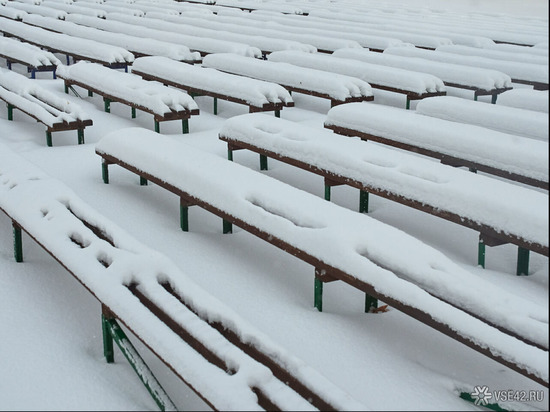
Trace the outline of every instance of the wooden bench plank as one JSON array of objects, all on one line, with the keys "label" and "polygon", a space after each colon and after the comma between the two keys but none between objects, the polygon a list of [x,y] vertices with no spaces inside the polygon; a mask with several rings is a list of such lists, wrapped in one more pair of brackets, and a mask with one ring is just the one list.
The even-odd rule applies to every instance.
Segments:
[{"label": "wooden bench plank", "polygon": [[[399,231],[363,215],[340,207],[251,170],[176,141],[166,136],[157,136],[149,131],[134,128],[106,135],[96,146],[96,151],[104,160],[104,182],[108,182],[107,164],[117,164],[165,188],[183,199],[185,203],[198,205],[208,211],[314,266],[322,281],[324,277],[341,280],[486,355],[544,385],[548,384],[547,372],[540,372],[540,365],[546,365],[547,352],[529,345],[522,349],[539,359],[538,363],[528,366],[510,353],[505,342],[510,338],[517,340],[429,294],[409,280],[432,273],[438,279],[453,275],[457,288],[472,276],[426,245]],[[404,260],[400,252],[403,248],[420,260],[414,265]],[[526,318],[513,328],[523,328],[534,320]],[[485,294],[483,299],[475,300],[475,304],[487,305]],[[541,328],[541,336],[546,336],[546,325]],[[232,230],[230,225],[224,225],[224,233]],[[155,161],[161,154],[163,162]],[[534,327],[529,329],[529,336],[533,334]],[[391,245],[400,245],[396,251]]]}]

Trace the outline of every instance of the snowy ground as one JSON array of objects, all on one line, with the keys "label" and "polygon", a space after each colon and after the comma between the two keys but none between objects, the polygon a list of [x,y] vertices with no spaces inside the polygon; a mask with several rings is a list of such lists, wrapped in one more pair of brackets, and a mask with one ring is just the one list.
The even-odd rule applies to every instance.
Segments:
[{"label": "snowy ground", "polygon": [[[184,234],[179,228],[178,198],[155,185],[140,187],[138,178],[118,167],[110,167],[111,185],[102,184],[99,158],[94,152],[94,145],[108,132],[133,125],[153,129],[153,117],[141,112],[135,120],[130,118],[130,108],[113,103],[110,114],[103,113],[101,97],[79,99],[69,95],[95,122],[85,131],[86,145],[76,145],[76,131],[53,133],[53,148],[46,147],[44,128],[16,110],[14,122],[8,122],[5,109],[0,114],[0,141],[72,188],[78,195],[141,242],[165,254],[207,291],[230,307],[280,345],[288,349],[373,410],[478,410],[475,406],[460,399],[457,392],[485,384],[492,390],[506,389],[543,391],[544,402],[517,403],[510,405],[519,410],[548,410],[548,390],[395,310],[376,315],[363,314],[363,294],[342,283],[326,284],[323,314],[313,308],[313,268],[240,229],[231,235],[221,235],[221,220],[200,209],[190,208],[190,232]],[[115,364],[107,365],[103,359],[99,303],[53,259],[24,235],[24,263],[13,262],[11,223],[4,215],[0,215],[0,410],[156,410],[156,406],[118,350]],[[371,199],[371,216],[401,229],[440,250],[469,271],[548,308],[548,258],[531,253],[530,277],[515,277],[516,247],[508,245],[487,249],[487,269],[476,268],[478,233],[380,198]],[[161,123],[162,133],[225,158],[227,146],[216,137],[225,119],[248,111],[244,106],[219,101],[219,116],[213,116],[211,98],[196,98],[202,113],[190,120],[190,135],[180,135],[181,122]],[[494,11],[496,3],[502,12],[547,16],[548,2],[511,0],[407,1],[411,4],[435,5],[456,10]],[[134,339],[132,339],[180,410],[205,410],[209,409],[162,364]],[[321,128],[330,105],[327,101],[294,93],[296,107],[283,109],[282,118]],[[269,175],[322,197],[322,178],[271,160]],[[345,187],[335,187],[332,196],[333,202],[355,210],[359,192]],[[244,151],[235,152],[235,161],[257,170],[259,166],[257,155]],[[39,74],[39,83],[55,93],[63,93],[62,80],[52,80],[48,74]],[[395,99],[379,92],[378,100],[391,104]],[[394,102],[403,108],[403,100]]]}]

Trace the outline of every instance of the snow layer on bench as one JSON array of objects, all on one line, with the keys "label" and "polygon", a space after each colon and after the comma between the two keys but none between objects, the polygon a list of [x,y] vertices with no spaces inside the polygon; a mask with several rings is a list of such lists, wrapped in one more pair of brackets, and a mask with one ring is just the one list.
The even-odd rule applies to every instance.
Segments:
[{"label": "snow layer on bench", "polygon": [[549,72],[548,65],[543,65],[530,63],[526,63],[519,61],[512,61],[500,60],[477,56],[467,56],[438,50],[426,50],[414,47],[393,47],[385,50],[384,53],[409,57],[417,57],[440,62],[458,64],[501,71],[507,74],[513,79],[527,81],[544,83],[548,84]]},{"label": "snow layer on bench", "polygon": [[[411,282],[395,275],[394,271],[416,281],[427,282],[437,277],[453,277],[460,280],[462,276],[469,276],[466,271],[439,252],[401,231],[367,216],[341,207],[250,169],[145,129],[131,128],[107,134],[96,146],[96,153],[110,155],[175,187],[279,239],[364,282],[373,285],[377,292],[430,314],[433,319],[449,326],[460,335],[502,357],[520,365],[543,379],[548,380],[548,353],[519,341],[441,301]],[[540,310],[525,302],[523,319],[532,326],[530,334],[534,336],[547,333],[547,319]],[[508,327],[514,329],[511,318]],[[478,313],[483,317],[490,313]]]},{"label": "snow layer on bench", "polygon": [[122,48],[87,39],[75,38],[64,34],[56,33],[47,30],[22,23],[9,20],[3,20],[0,29],[17,37],[22,38],[29,42],[65,53],[77,55],[107,63],[131,63],[134,59],[134,55]]},{"label": "snow layer on bench", "polygon": [[499,71],[480,68],[476,68],[462,65],[449,63],[435,62],[421,58],[415,58],[392,55],[385,53],[376,53],[361,49],[341,49],[334,52],[333,56],[349,59],[357,60],[369,63],[432,74],[447,83],[452,83],[468,87],[474,87],[478,89],[489,91],[501,88],[512,88],[512,83],[510,76]]},{"label": "snow layer on bench", "polygon": [[217,70],[178,62],[159,56],[137,58],[132,67],[133,70],[141,72],[182,85],[184,87],[194,88],[241,99],[256,107],[261,107],[265,104],[272,103],[289,103],[293,101],[288,91],[278,84],[221,72]]},{"label": "snow layer on bench", "polygon": [[475,162],[506,171],[548,182],[549,177],[548,162],[548,143],[499,132],[475,125],[461,124],[420,114],[415,112],[393,107],[362,103],[350,103],[333,108],[328,112],[325,125],[342,127],[427,149],[443,154]]},{"label": "snow layer on bench", "polygon": [[422,73],[379,65],[362,62],[350,59],[342,59],[330,55],[315,53],[317,54],[292,51],[282,51],[271,53],[268,57],[269,61],[290,63],[299,66],[312,68],[329,72],[341,74],[359,78],[367,82],[372,85],[379,85],[407,91],[419,94],[439,92],[445,91],[445,87],[442,80],[430,74]]},{"label": "snow layer on bench", "polygon": [[[467,56],[479,56],[498,60],[515,61],[520,61],[526,63],[546,65],[549,63],[548,56],[537,55],[524,52],[518,56],[518,51],[510,52],[501,51],[496,49],[485,49],[474,47],[470,47],[462,45],[449,45],[445,46],[438,47],[439,51]],[[524,46],[523,49],[530,49]]]},{"label": "snow layer on bench", "polygon": [[209,55],[204,57],[202,65],[206,67],[276,83],[319,93],[327,94],[333,99],[342,101],[351,97],[372,96],[372,87],[366,82],[354,77],[329,73],[324,71],[296,66],[286,63],[247,58],[239,55],[218,53]]},{"label": "snow layer on bench", "polygon": [[30,66],[36,67],[53,65],[58,66],[60,62],[53,53],[48,52],[28,43],[23,42],[7,37],[0,37],[0,55],[2,55],[24,62]]},{"label": "snow layer on bench", "polygon": [[[160,286],[158,282],[167,282],[205,319],[220,323],[235,332],[244,342],[248,342],[273,359],[311,388],[342,410],[364,410],[365,406],[360,404],[302,361],[274,343],[269,337],[251,326],[232,310],[203,290],[163,255],[141,244],[116,225],[83,202],[71,189],[51,177],[4,146],[0,144],[0,209],[7,213],[66,267],[95,296],[112,310],[135,334],[141,338],[182,377],[215,406],[216,410],[258,410],[257,397],[248,387],[256,387],[275,399],[286,410],[311,410],[311,406],[275,379],[270,370],[253,360],[241,350],[230,344],[215,330],[199,319]],[[208,362],[139,302],[126,286],[135,281],[162,310],[170,314],[236,372],[232,375]],[[96,227],[112,244],[94,234],[83,222]]]},{"label": "snow layer on bench", "polygon": [[91,119],[82,110],[80,107],[41,87],[37,82],[17,73],[1,68],[0,69],[0,97],[18,108],[35,117],[45,124],[51,127],[55,124],[65,122],[73,122],[77,120],[86,120]]},{"label": "snow layer on bench", "polygon": [[321,130],[257,113],[231,118],[225,122],[220,132],[220,136],[275,152],[304,162],[343,177],[349,178],[431,206],[492,227],[498,232],[514,234],[533,242],[548,246],[548,194],[472,173],[374,143],[363,141],[335,134],[328,130]]},{"label": "snow layer on bench", "polygon": [[139,18],[117,13],[108,13],[107,20],[129,23],[152,29],[175,33],[179,34],[211,39],[215,41],[224,40],[236,42],[249,45],[263,51],[284,50],[301,50],[305,52],[311,52],[316,51],[314,46],[289,40],[285,40],[263,36],[257,36],[246,34],[242,34],[219,30],[194,27],[184,24],[179,24],[151,18]]},{"label": "snow layer on bench", "polygon": [[85,62],[79,62],[70,66],[59,66],[57,72],[59,77],[66,80],[72,80],[94,88],[114,97],[145,107],[157,114],[162,116],[173,111],[198,110],[197,104],[187,93],[165,86],[157,82],[152,82],[144,80],[139,76],[110,69],[98,64]]},{"label": "snow layer on bench", "polygon": [[247,56],[260,57],[262,52],[256,47],[252,47],[247,44],[224,40],[204,38],[194,35],[184,35],[180,33],[171,32],[167,32],[161,29],[151,29],[140,25],[141,20],[135,21],[131,24],[120,21],[97,19],[92,17],[74,14],[68,14],[65,20],[90,27],[93,27],[113,33],[121,33],[144,38],[149,38],[187,46],[190,50],[205,53],[230,52]]},{"label": "snow layer on bench", "polygon": [[447,96],[438,96],[419,101],[416,107],[416,112],[423,115],[457,122],[477,125],[501,132],[522,136],[544,141],[549,141],[549,121],[547,115],[536,111],[491,104],[486,104],[470,100]]},{"label": "snow layer on bench", "polygon": [[514,89],[502,93],[497,100],[496,104],[499,105],[537,111],[548,114],[549,112],[549,90],[542,91],[529,89]]},{"label": "snow layer on bench", "polygon": [[142,38],[119,33],[118,35],[101,30],[76,24],[68,21],[63,21],[35,15],[26,15],[23,20],[26,23],[57,31],[71,36],[93,40],[123,48],[138,53],[146,55],[158,55],[181,61],[200,61],[200,54],[197,52],[191,52],[188,47],[180,44],[170,43],[153,39]]}]

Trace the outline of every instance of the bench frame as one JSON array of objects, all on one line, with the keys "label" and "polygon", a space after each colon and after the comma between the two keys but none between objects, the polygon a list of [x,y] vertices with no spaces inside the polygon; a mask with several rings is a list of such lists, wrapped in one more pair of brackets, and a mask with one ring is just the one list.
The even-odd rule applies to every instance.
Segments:
[{"label": "bench frame", "polygon": [[[387,295],[377,292],[372,285],[326,263],[318,257],[312,255],[269,233],[227,213],[222,210],[143,170],[137,168],[111,155],[95,151],[102,159],[102,175],[104,183],[109,183],[108,165],[116,164],[139,176],[141,180],[149,180],[180,197],[180,224],[183,231],[188,230],[187,213],[187,208],[192,205],[196,205],[223,219],[223,233],[231,233],[233,224],[267,242],[311,265],[315,268],[315,303],[318,310],[322,311],[322,301],[316,301],[322,297],[323,283],[340,280],[363,292],[367,295],[366,304],[380,300],[435,329],[496,361],[541,384],[547,386],[547,383],[530,372],[502,357],[498,354],[492,353],[490,349],[465,338],[445,323],[439,322],[429,314]],[[539,346],[512,332],[505,331],[526,343]],[[477,314],[468,312],[461,308],[457,308],[480,320]],[[376,313],[373,307],[366,307],[367,311],[371,310]],[[490,323],[482,319],[486,323]]]},{"label": "bench frame", "polygon": [[293,158],[243,142],[237,142],[220,134],[219,139],[227,143],[228,160],[233,161],[233,151],[245,149],[260,154],[260,170],[267,170],[267,157],[271,158],[316,174],[324,178],[325,192],[324,196],[325,200],[331,201],[331,186],[347,185],[360,190],[359,213],[368,213],[369,197],[370,193],[399,203],[461,225],[479,232],[478,255],[478,265],[485,267],[485,246],[496,246],[509,243],[518,245],[518,254],[516,275],[528,275],[529,261],[529,250],[548,256],[549,252],[548,247],[538,244],[534,244],[519,237],[498,232],[493,228],[461,216],[391,192],[374,187],[344,176],[338,175],[326,170]]},{"label": "bench frame", "polygon": [[132,73],[141,76],[144,80],[156,81],[172,87],[186,91],[193,97],[200,96],[209,96],[214,98],[214,106],[213,111],[216,116],[218,114],[217,103],[217,99],[225,100],[231,102],[245,105],[249,107],[249,113],[268,111],[274,111],[276,117],[280,117],[280,111],[285,107],[293,107],[295,102],[283,103],[284,102],[276,103],[266,103],[260,107],[252,105],[245,101],[245,100],[222,94],[209,91],[186,86],[180,83],[172,81],[145,73],[138,70],[132,70]]},{"label": "bench frame", "polygon": [[73,86],[78,86],[88,91],[88,96],[91,97],[95,93],[103,97],[105,112],[110,113],[110,104],[113,102],[121,103],[131,107],[131,117],[136,119],[136,109],[152,114],[154,118],[154,127],[156,132],[160,134],[160,122],[174,120],[182,120],[182,133],[189,133],[189,126],[188,121],[191,116],[199,114],[199,109],[166,112],[163,116],[153,112],[148,108],[140,105],[108,94],[96,88],[80,82],[73,80],[64,79],[60,76],[64,81],[64,91],[68,94],[70,89],[79,97],[80,97]]},{"label": "bench frame", "polygon": [[[46,138],[47,146],[52,147],[52,132],[64,131],[73,130],[77,130],[78,144],[84,144],[84,130],[86,126],[91,126],[94,122],[90,119],[82,120],[78,120],[73,122],[69,122],[55,123],[54,125],[50,126],[46,124],[41,120],[33,114],[26,111],[8,102],[7,102],[8,120],[13,121],[13,109],[17,109],[29,116],[35,119],[37,122],[45,124],[46,128]],[[48,104],[47,101],[43,103]]]}]

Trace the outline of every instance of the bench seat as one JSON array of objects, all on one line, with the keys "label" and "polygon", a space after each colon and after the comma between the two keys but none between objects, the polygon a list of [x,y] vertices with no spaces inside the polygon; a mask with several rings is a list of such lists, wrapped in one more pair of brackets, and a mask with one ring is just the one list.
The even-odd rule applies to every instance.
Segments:
[{"label": "bench seat", "polygon": [[[101,303],[104,332],[104,351],[107,362],[114,362],[112,338],[120,339],[119,320],[214,410],[364,410],[365,407],[308,365],[277,344],[199,286],[164,255],[143,245],[114,223],[89,206],[70,189],[59,181],[52,178],[5,146],[0,144],[0,210],[12,220],[14,232],[14,252],[16,261],[23,262],[21,236],[24,231],[67,270]],[[122,352],[133,348],[130,361],[162,410],[177,410],[152,373],[128,340],[123,338]],[[64,303],[61,294],[58,302]]]},{"label": "bench seat", "polygon": [[488,95],[492,96],[492,101],[495,102],[499,94],[512,89],[512,82],[510,76],[498,71],[480,68],[477,68],[456,64],[436,62],[420,58],[398,56],[385,53],[377,53],[362,49],[341,49],[334,52],[333,56],[361,61],[369,63],[398,68],[431,74],[443,80],[445,86],[454,87],[474,91],[474,101],[480,96]]},{"label": "bench seat", "polygon": [[[368,212],[368,193],[372,193],[459,224],[480,232],[481,251],[478,264],[485,266],[485,244],[512,243],[522,248],[548,256],[548,195],[536,191],[461,170],[369,142],[364,142],[280,119],[274,119],[258,114],[233,117],[225,122],[218,137],[228,144],[228,155],[232,161],[234,150],[247,149],[323,176],[325,180],[325,199],[330,200],[330,186],[346,184],[362,191],[359,212]],[[517,274],[528,274],[528,267],[518,267]]]},{"label": "bench seat", "polygon": [[134,59],[133,54],[120,47],[109,45],[92,40],[72,37],[72,36],[54,32],[20,22],[3,19],[0,31],[6,35],[17,38],[29,43],[45,49],[53,53],[61,53],[67,56],[68,61],[70,56],[75,60],[85,60],[104,65],[113,68],[122,68],[127,69],[128,65],[131,65]]},{"label": "bench seat", "polygon": [[[96,146],[96,153],[102,157],[103,182],[109,183],[108,165],[116,164],[174,193],[180,200],[182,229],[189,230],[187,219],[188,206],[196,205],[224,219],[224,232],[231,233],[233,224],[264,240],[315,267],[317,294],[316,304],[319,309],[323,282],[341,280],[409,315],[486,355],[537,381],[547,382],[547,350],[522,342],[521,360],[511,352],[509,338],[518,343],[517,334],[547,347],[547,324],[519,314],[517,310],[530,310],[532,304],[526,301],[514,306],[514,319],[522,319],[513,326],[508,322],[507,328],[514,330],[514,337],[435,297],[418,285],[428,286],[430,282],[445,282],[447,290],[467,284],[469,290],[482,291],[485,286],[473,287],[469,280],[484,283],[435,250],[405,233],[362,214],[341,207],[252,170],[177,141],[167,136],[160,136],[143,129],[132,128],[117,131],[104,136]],[[501,304],[505,299],[489,303],[485,296],[479,299],[469,298],[470,310],[477,307],[495,323],[511,307]],[[404,256],[415,256],[414,262]]]},{"label": "bench seat", "polygon": [[0,68],[0,99],[6,101],[8,108],[8,120],[13,120],[13,109],[15,108],[23,112],[46,126],[46,140],[48,146],[52,146],[52,132],[72,130],[77,130],[79,144],[84,143],[84,128],[93,124],[92,120],[84,114],[78,106],[41,87],[35,80],[31,80],[20,74]]},{"label": "bench seat", "polygon": [[136,57],[142,56],[157,55],[164,56],[175,60],[193,64],[201,61],[200,53],[196,52],[191,52],[188,47],[180,44],[170,43],[154,39],[149,39],[122,34],[114,35],[106,31],[80,25],[67,21],[58,20],[36,15],[28,15],[24,17],[23,22],[46,29],[51,30],[71,36],[93,40],[123,48],[129,51]]},{"label": "bench seat", "polygon": [[199,115],[198,107],[192,98],[187,94],[167,87],[159,83],[147,81],[133,74],[116,71],[94,63],[80,62],[70,66],[60,66],[58,70],[58,76],[64,80],[66,93],[70,87],[75,85],[102,96],[105,103],[105,111],[110,113],[110,102],[118,102],[130,106],[132,110],[132,117],[135,117],[135,108],[153,115],[155,124],[155,131],[160,132],[160,121],[183,120],[183,133],[189,132],[188,119],[193,115]]},{"label": "bench seat", "polygon": [[362,62],[356,60],[339,58],[331,55],[316,53],[306,53],[293,51],[272,52],[268,57],[268,61],[289,63],[298,66],[311,68],[358,78],[368,83],[374,88],[406,95],[406,108],[410,108],[410,101],[422,99],[427,97],[445,95],[446,91],[442,80],[430,74],[417,72]]},{"label": "bench seat", "polygon": [[289,91],[310,95],[331,100],[331,106],[345,103],[365,101],[370,101],[374,99],[371,86],[358,78],[329,73],[324,71],[300,67],[285,63],[272,62],[258,59],[253,59],[238,55],[217,53],[206,56],[203,60],[203,66],[234,74],[279,84]]},{"label": "bench seat", "polygon": [[56,67],[62,63],[50,52],[43,50],[36,46],[7,37],[0,37],[0,57],[6,59],[8,69],[11,69],[12,63],[17,63],[27,67],[27,71],[31,73],[31,78],[35,78],[35,73],[40,72],[49,71],[53,72],[54,79]]},{"label": "bench seat", "polygon": [[473,101],[455,97],[442,96],[420,101],[416,107],[416,112],[423,115],[461,123],[471,124],[514,135],[521,136],[548,142],[549,138],[549,122],[547,114],[536,111],[498,105],[479,104]]},{"label": "bench seat", "polygon": [[[147,80],[154,80],[179,89],[186,90],[190,95],[200,96],[204,95],[241,104],[248,106],[250,112],[265,111],[275,111],[277,115],[285,107],[293,107],[294,103],[288,91],[281,86],[277,84],[221,72],[213,69],[190,65],[178,62],[158,56],[136,58],[131,72]],[[217,114],[217,106],[215,105],[214,114]]]},{"label": "bench seat", "polygon": [[455,166],[464,166],[508,179],[548,190],[548,143],[495,131],[478,126],[458,123],[446,120],[435,118],[393,107],[376,105],[371,103],[352,103],[332,108],[328,113],[324,126],[346,136],[357,136],[365,140],[371,140],[438,159],[443,163]]}]

